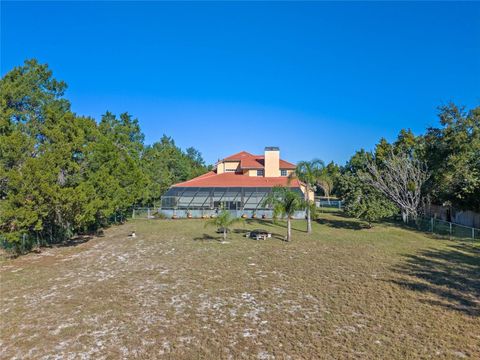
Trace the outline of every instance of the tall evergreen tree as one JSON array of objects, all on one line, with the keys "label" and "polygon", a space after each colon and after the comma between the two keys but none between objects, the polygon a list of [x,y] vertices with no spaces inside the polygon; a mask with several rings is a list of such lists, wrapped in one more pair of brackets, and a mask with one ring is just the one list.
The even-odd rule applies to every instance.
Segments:
[{"label": "tall evergreen tree", "polygon": [[428,129],[424,139],[424,156],[432,175],[427,188],[432,197],[432,201],[441,204],[448,202],[456,207],[467,210],[480,211],[480,106],[468,111],[454,104],[450,104],[439,108],[439,115],[441,127],[433,127]]}]

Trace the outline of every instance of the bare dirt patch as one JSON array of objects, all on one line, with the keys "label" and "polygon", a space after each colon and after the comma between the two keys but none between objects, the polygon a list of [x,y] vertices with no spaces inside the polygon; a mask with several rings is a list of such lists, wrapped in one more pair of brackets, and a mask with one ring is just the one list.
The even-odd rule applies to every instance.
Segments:
[{"label": "bare dirt patch", "polygon": [[[479,277],[479,248],[474,244],[435,240],[407,230],[381,225],[367,231],[354,221],[325,213],[309,238],[303,231],[305,222],[296,222],[293,243],[285,243],[275,238],[264,241],[247,240],[240,232],[232,232],[228,244],[219,244],[213,229],[206,234],[201,220],[139,220],[106,230],[105,236],[71,247],[56,248],[1,263],[0,268],[1,283],[0,306],[1,327],[0,342],[0,358],[43,358],[206,358],[244,359],[305,358],[399,359],[412,358],[480,358]],[[250,222],[242,230],[264,227],[282,235],[284,228],[270,223]],[[137,238],[127,237],[132,230],[136,230]]]}]

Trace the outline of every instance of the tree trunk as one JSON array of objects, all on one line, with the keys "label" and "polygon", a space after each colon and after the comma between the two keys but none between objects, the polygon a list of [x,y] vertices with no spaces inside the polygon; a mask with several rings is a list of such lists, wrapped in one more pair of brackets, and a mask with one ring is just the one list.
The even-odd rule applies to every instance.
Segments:
[{"label": "tree trunk", "polygon": [[402,221],[406,224],[408,221],[408,213],[404,210],[402,210],[401,213],[402,217]]},{"label": "tree trunk", "polygon": [[286,240],[287,242],[291,241],[291,219],[289,215],[287,218],[287,240]]},{"label": "tree trunk", "polygon": [[307,233],[310,234],[311,234],[312,230],[311,220],[311,216],[309,194],[309,190],[310,190],[308,186],[306,186],[306,191],[305,198],[307,206],[306,212],[307,218]]},{"label": "tree trunk", "polygon": [[227,238],[227,230],[225,227],[223,230],[223,238],[225,242]]},{"label": "tree trunk", "polygon": [[310,205],[311,204],[307,203],[307,232],[309,235],[312,231],[311,216]]}]

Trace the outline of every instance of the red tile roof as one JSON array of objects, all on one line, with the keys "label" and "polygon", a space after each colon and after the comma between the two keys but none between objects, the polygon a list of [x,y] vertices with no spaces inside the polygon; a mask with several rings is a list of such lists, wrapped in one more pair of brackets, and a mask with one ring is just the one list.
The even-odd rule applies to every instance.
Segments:
[{"label": "red tile roof", "polygon": [[292,163],[288,162],[284,160],[280,159],[280,169],[285,169],[294,170],[296,167],[296,165]]},{"label": "red tile roof", "polygon": [[[249,153],[245,151],[240,152],[232,155],[223,159],[222,161],[239,161],[241,169],[264,169],[264,155],[254,155]],[[296,165],[281,159],[280,159],[280,169],[287,169],[291,170],[295,169]]]},{"label": "red tile roof", "polygon": [[240,168],[243,169],[263,169],[264,167],[264,159],[262,158],[251,156],[252,157],[247,157],[242,159],[240,162]]},{"label": "red tile roof", "polygon": [[241,151],[241,152],[234,154],[223,159],[223,161],[240,161],[244,158],[249,157],[255,157],[255,155],[253,155],[245,151]]},{"label": "red tile roof", "polygon": [[297,179],[293,179],[288,183],[289,179],[286,177],[258,177],[232,173],[226,173],[218,174],[213,171],[187,181],[173,185],[173,187],[267,187],[282,186],[299,187],[300,183]]}]

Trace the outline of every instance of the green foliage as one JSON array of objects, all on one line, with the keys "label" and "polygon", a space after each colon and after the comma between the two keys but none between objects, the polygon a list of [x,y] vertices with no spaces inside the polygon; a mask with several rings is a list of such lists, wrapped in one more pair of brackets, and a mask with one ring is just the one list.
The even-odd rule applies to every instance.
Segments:
[{"label": "green foliage", "polygon": [[147,190],[147,198],[152,202],[159,199],[162,194],[173,184],[187,180],[205,173],[207,169],[199,151],[193,148],[188,148],[186,154],[181,150],[170,137],[164,135],[160,141],[146,147],[143,153],[142,160],[142,171],[150,180]]},{"label": "green foliage", "polygon": [[295,171],[295,176],[302,182],[308,185],[312,189],[315,185],[322,172],[325,167],[323,160],[315,159],[310,161],[302,161],[297,164]]},{"label": "green foliage", "polygon": [[303,210],[308,206],[307,202],[300,196],[298,192],[294,191],[288,187],[277,186],[272,189],[264,201],[263,206],[265,206],[273,208],[273,219],[275,222],[279,218],[287,218],[287,241],[291,241],[291,219],[296,211]]},{"label": "green foliage", "polygon": [[291,218],[295,212],[300,210],[304,210],[306,205],[305,201],[302,199],[298,192],[291,190],[289,187],[277,186],[272,189],[264,201],[263,206],[265,206],[273,208],[273,219],[284,218]]},{"label": "green foliage", "polygon": [[340,167],[333,162],[330,162],[327,166],[323,168],[317,180],[317,184],[320,189],[323,193],[324,196],[328,197],[332,196],[335,192],[338,186],[338,182],[340,175]]},{"label": "green foliage", "polygon": [[398,212],[396,206],[382,194],[371,186],[362,182],[358,176],[358,172],[365,171],[367,160],[371,158],[371,154],[367,153],[363,150],[360,150],[352,157],[343,170],[343,173],[339,180],[339,191],[344,201],[345,207],[345,211],[350,215],[367,221],[370,226],[374,222],[384,218],[392,216]]},{"label": "green foliage", "polygon": [[317,184],[320,182],[325,186],[329,183],[329,178],[324,175],[325,165],[323,161],[318,159],[316,159],[309,161],[302,161],[297,164],[294,175],[304,184],[306,188],[304,193],[306,205],[307,223],[307,232],[310,233],[312,232],[311,219],[311,211],[310,206],[309,194],[314,192]]},{"label": "green foliage", "polygon": [[[380,171],[386,160],[392,156],[403,154],[422,163],[426,164],[430,177],[421,189],[424,202],[430,201],[437,204],[448,204],[456,208],[480,212],[480,106],[468,111],[454,104],[450,104],[439,108],[440,127],[430,127],[424,136],[416,136],[409,130],[402,129],[394,143],[388,143],[383,137],[377,145],[373,154],[360,151],[355,154],[343,169],[338,181],[339,195],[345,200],[346,210],[350,214],[361,218],[374,220],[389,216],[394,212],[390,202],[371,186],[363,183],[358,178],[358,171],[365,171],[364,166],[366,159],[373,159]],[[413,182],[408,185],[411,192],[418,190]]]},{"label": "green foliage", "polygon": [[424,156],[432,176],[428,185],[428,190],[432,197],[432,201],[441,204],[448,201],[455,207],[468,210],[480,211],[480,106],[468,111],[453,104],[440,107],[439,115],[441,128],[429,128],[423,139],[424,143]]},{"label": "green foliage", "polygon": [[58,242],[70,238],[73,234],[96,229],[109,223],[115,219],[124,219],[133,205],[141,203],[150,203],[159,198],[162,192],[174,182],[186,180],[206,171],[201,154],[191,147],[186,154],[174,145],[173,141],[165,136],[161,142],[149,147],[143,145],[144,138],[137,120],[127,113],[116,116],[110,112],[105,113],[98,124],[92,119],[75,115],[70,108],[70,104],[63,96],[67,84],[54,78],[46,65],[41,65],[35,60],[27,60],[23,66],[17,67],[5,75],[0,82],[0,240],[7,241],[9,248],[28,250],[27,244],[41,244]]},{"label": "green foliage", "polygon": [[222,231],[224,240],[226,240],[227,236],[227,234],[232,225],[236,223],[243,222],[243,219],[234,217],[229,211],[223,210],[215,217],[211,219],[206,221],[205,226],[214,226],[220,228]]}]

